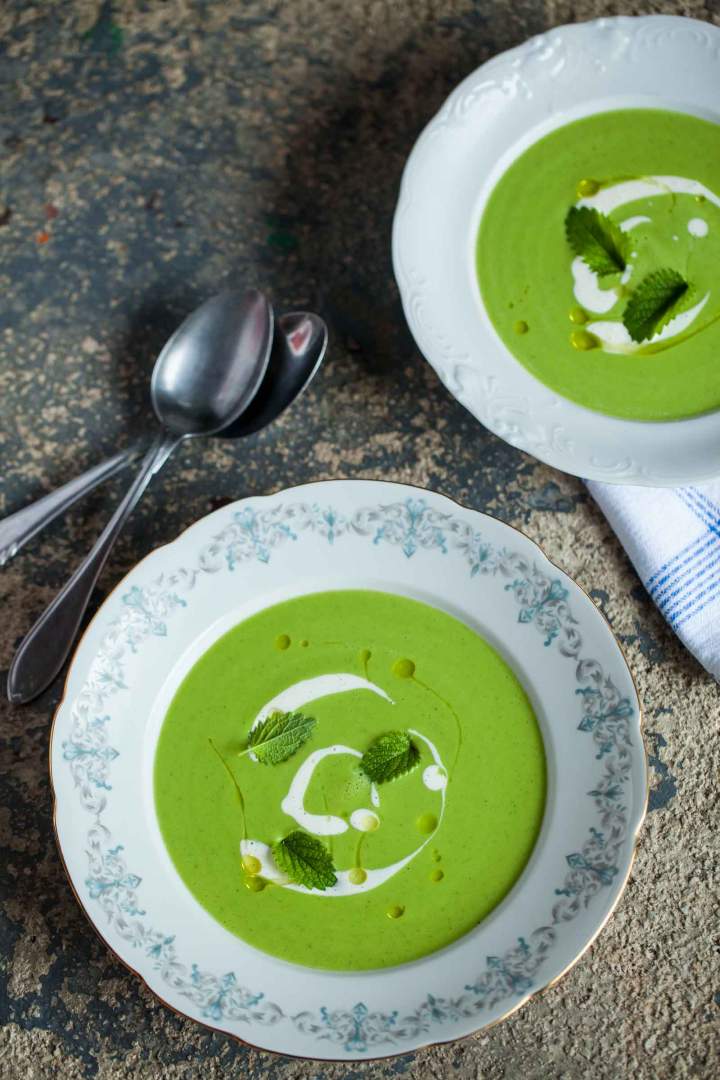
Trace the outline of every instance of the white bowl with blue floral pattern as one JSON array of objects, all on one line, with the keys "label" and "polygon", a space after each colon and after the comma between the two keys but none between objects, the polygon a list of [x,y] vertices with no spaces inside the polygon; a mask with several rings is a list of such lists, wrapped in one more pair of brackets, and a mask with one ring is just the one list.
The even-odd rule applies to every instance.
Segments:
[{"label": "white bowl with blue floral pattern", "polygon": [[[587,949],[617,903],[629,873],[646,802],[646,767],[636,690],[619,646],[591,599],[519,531],[439,495],[396,484],[366,481],[336,481],[307,485],[270,496],[245,499],[211,514],[139,563],[104,602],[76,651],[52,731],[51,764],[58,841],[71,883],[87,915],[107,944],[168,1005],[199,1022],[271,1051],[316,1058],[356,1060],[397,1054],[468,1035],[507,1015],[566,971]],[[541,726],[548,765],[548,797],[541,833],[530,861],[509,895],[476,929],[448,947],[408,965],[368,972],[329,972],[292,965],[256,950],[222,927],[196,902],[177,874],[161,840],[151,791],[154,748],[167,705],[195,659],[228,628],[263,607],[307,592],[338,588],[377,588],[417,598],[447,611],[478,629],[509,662],[531,697]]]}]

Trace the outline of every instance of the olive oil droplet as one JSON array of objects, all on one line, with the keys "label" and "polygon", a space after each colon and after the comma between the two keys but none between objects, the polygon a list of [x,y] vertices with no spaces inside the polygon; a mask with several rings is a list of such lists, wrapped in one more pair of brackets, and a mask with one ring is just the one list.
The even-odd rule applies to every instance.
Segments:
[{"label": "olive oil droplet", "polygon": [[397,660],[393,665],[392,672],[396,677],[404,679],[410,679],[414,677],[416,666],[414,662],[409,659],[403,658]]},{"label": "olive oil droplet", "polygon": [[444,872],[439,868],[432,871],[430,875],[431,882],[437,883],[443,880],[444,876]]},{"label": "olive oil droplet", "polygon": [[436,816],[431,813],[424,813],[417,818],[416,823],[416,827],[418,831],[424,834],[430,834],[437,828],[438,822]]},{"label": "olive oil droplet", "polygon": [[348,874],[348,879],[352,885],[361,885],[366,881],[367,877],[366,871],[360,867],[353,867]]},{"label": "olive oil droplet", "polygon": [[597,337],[591,333],[585,330],[578,330],[572,332],[570,336],[571,345],[578,351],[588,351],[598,347],[599,341]]},{"label": "olive oil droplet", "polygon": [[528,323],[524,320],[519,320],[514,323],[513,329],[515,333],[519,335],[523,335],[527,333],[529,329]]},{"label": "olive oil droplet", "polygon": [[275,642],[275,646],[278,650],[283,651],[287,650],[290,647],[291,641],[290,637],[286,634],[281,634],[276,637]]},{"label": "olive oil droplet", "polygon": [[578,182],[576,191],[579,198],[595,195],[598,191],[601,185],[597,181],[591,178],[584,178]]},{"label": "olive oil droplet", "polygon": [[301,647],[305,648],[309,646],[309,641],[306,639],[302,639],[299,643]]},{"label": "olive oil droplet", "polygon": [[253,876],[259,873],[262,865],[259,859],[252,855],[243,855],[241,860],[243,869],[248,876]]},{"label": "olive oil droplet", "polygon": [[386,913],[387,917],[392,919],[396,919],[400,918],[404,914],[405,910],[404,906],[400,905],[393,905],[387,909]]},{"label": "olive oil droplet", "polygon": [[267,884],[266,880],[258,876],[252,876],[245,879],[245,887],[252,892],[259,892],[264,890]]},{"label": "olive oil droplet", "polygon": [[571,309],[569,313],[569,318],[571,322],[577,325],[583,325],[588,321],[588,317],[583,308],[576,306]]}]

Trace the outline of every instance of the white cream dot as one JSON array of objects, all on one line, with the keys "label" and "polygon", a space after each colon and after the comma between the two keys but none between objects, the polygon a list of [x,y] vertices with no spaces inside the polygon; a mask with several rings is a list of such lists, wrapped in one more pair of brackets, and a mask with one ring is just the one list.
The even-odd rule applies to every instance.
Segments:
[{"label": "white cream dot", "polygon": [[425,769],[423,773],[423,784],[430,790],[436,791],[444,789],[447,784],[447,775],[445,771],[436,764],[432,764]]},{"label": "white cream dot", "polygon": [[687,227],[690,234],[695,237],[700,238],[707,236],[709,229],[708,223],[704,220],[700,218],[693,218],[688,223]]}]

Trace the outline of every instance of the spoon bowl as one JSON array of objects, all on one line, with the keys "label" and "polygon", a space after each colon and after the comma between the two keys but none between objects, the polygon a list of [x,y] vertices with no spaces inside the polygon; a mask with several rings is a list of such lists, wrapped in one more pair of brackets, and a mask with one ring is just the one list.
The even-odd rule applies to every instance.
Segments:
[{"label": "spoon bowl", "polygon": [[271,354],[265,375],[255,396],[237,420],[217,434],[224,438],[240,438],[254,433],[267,426],[280,416],[290,404],[298,398],[313,379],[324,357],[328,339],[327,327],[322,318],[312,312],[291,312],[283,315],[277,320]]},{"label": "spoon bowl", "polygon": [[237,418],[254,398],[267,370],[273,338],[273,315],[267,300],[259,291],[252,289],[245,292],[226,291],[211,298],[189,315],[172,335],[158,356],[151,379],[151,401],[158,419],[168,431],[180,437],[215,434]]}]

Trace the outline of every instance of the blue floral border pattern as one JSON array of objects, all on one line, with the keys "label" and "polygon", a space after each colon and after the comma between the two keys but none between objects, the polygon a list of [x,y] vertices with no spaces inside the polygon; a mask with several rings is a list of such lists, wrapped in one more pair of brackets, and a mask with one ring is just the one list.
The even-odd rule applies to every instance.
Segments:
[{"label": "blue floral border pattern", "polygon": [[[92,662],[87,679],[73,703],[71,737],[61,746],[82,805],[93,821],[87,836],[88,868],[86,887],[117,935],[150,957],[165,984],[187,999],[210,1024],[232,1021],[250,1025],[292,1024],[297,1030],[353,1053],[405,1044],[437,1026],[476,1016],[502,1001],[523,998],[536,984],[536,976],[555,940],[557,926],[572,919],[617,878],[619,854],[628,837],[628,809],[624,797],[632,766],[630,723],[635,711],[596,660],[580,658],[582,639],[562,582],[517,552],[494,548],[459,515],[438,511],[418,497],[361,509],[349,518],[327,506],[283,502],[258,510],[248,505],[233,513],[229,524],[201,550],[196,568],[163,575],[146,588],[133,587],[123,596],[123,612],[112,624]],[[327,1007],[290,1016],[264,996],[239,985],[234,973],[214,974],[180,963],[173,938],[147,925],[139,898],[141,879],[127,869],[122,849],[101,821],[111,790],[111,765],[119,753],[108,742],[106,703],[116,694],[128,691],[124,676],[125,658],[151,636],[166,636],[174,613],[187,605],[186,597],[200,576],[228,571],[247,561],[269,562],[275,549],[294,542],[308,532],[332,545],[350,535],[400,548],[409,560],[419,550],[460,553],[471,575],[500,576],[518,609],[518,621],[542,634],[545,647],[554,647],[575,664],[581,731],[592,737],[601,774],[587,797],[592,798],[598,819],[579,851],[567,855],[567,874],[556,889],[548,921],[500,956],[487,956],[484,970],[454,998],[439,998],[429,994],[411,1014],[372,1012],[361,1002],[348,1011]]]}]

